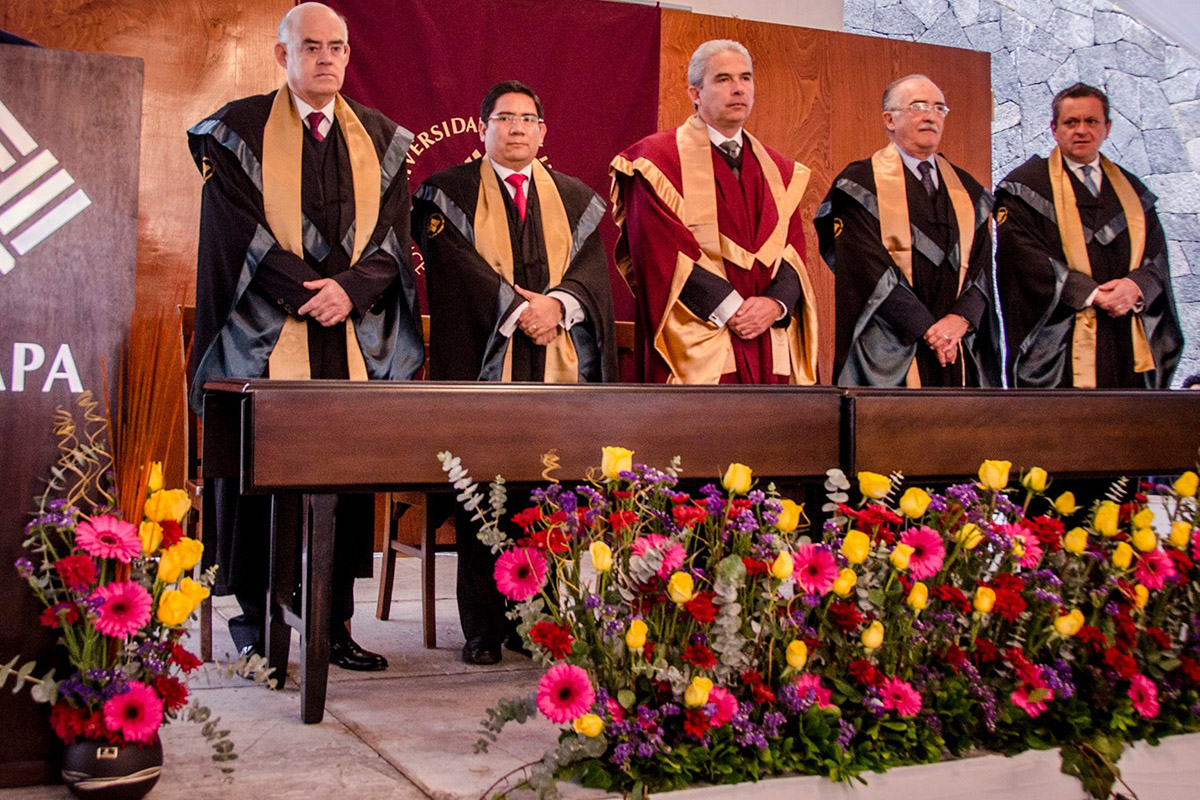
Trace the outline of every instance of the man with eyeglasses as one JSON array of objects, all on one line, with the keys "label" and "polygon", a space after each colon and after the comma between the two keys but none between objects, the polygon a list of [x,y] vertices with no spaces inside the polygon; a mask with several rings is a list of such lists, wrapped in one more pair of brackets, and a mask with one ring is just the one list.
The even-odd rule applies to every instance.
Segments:
[{"label": "man with eyeglasses", "polygon": [[1034,156],[1010,173],[996,188],[997,245],[996,262],[998,288],[1005,320],[1008,382],[1012,387],[1168,388],[1184,343],[1172,293],[1165,237],[1154,207],[1155,197],[1137,178],[1098,152],[1111,128],[1108,96],[1099,89],[1079,82],[1058,93],[1052,101],[1051,129],[1057,144],[1048,158]]},{"label": "man with eyeglasses", "polygon": [[751,56],[744,46],[732,40],[713,40],[700,45],[689,60],[687,92],[697,113],[675,130],[650,135],[625,150],[611,162],[613,213],[621,232],[615,257],[636,298],[637,366],[642,381],[696,384],[739,383],[816,383],[817,331],[814,293],[804,260],[805,244],[799,205],[809,178],[809,169],[764,145],[743,128],[754,104],[755,88]]},{"label": "man with eyeglasses", "polygon": [[[486,156],[435,173],[418,188],[413,201],[412,228],[425,260],[430,319],[430,378],[437,380],[579,383],[615,380],[617,368],[614,317],[607,262],[598,228],[606,203],[584,183],[545,166],[537,157],[546,132],[541,100],[530,87],[514,80],[492,86],[481,103],[480,133]],[[470,512],[456,514],[458,560],[458,604],[464,636],[463,661],[474,664],[492,664],[500,661],[502,643],[521,649],[493,577],[495,557],[477,538]]]},{"label": "man with eyeglasses", "polygon": [[[272,93],[235,100],[189,129],[189,147],[204,180],[197,267],[196,318],[191,367],[191,404],[200,414],[204,382],[217,377],[292,379],[320,378],[408,380],[424,362],[412,278],[405,157],[412,135],[384,116],[339,94],[350,52],[346,23],[331,8],[315,2],[292,7],[280,23],[274,57],[286,73],[286,85]],[[270,514],[269,497],[239,497],[236,481],[210,480],[206,489],[216,506],[205,528],[217,533],[204,553],[218,562],[217,593],[235,593],[243,613],[229,621],[232,638],[243,655],[261,654],[264,643]],[[351,670],[384,670],[385,657],[362,649],[350,636],[354,577],[371,575],[374,521],[373,495],[340,495],[337,502],[330,644],[330,663]],[[313,436],[323,436],[321,420],[313,420]]]},{"label": "man with eyeglasses", "polygon": [[836,332],[834,382],[842,386],[922,387],[927,386],[999,386],[998,333],[991,288],[991,195],[971,176],[938,153],[949,109],[940,89],[924,75],[908,75],[893,82],[883,91],[883,121],[890,143],[869,158],[851,163],[836,177],[815,219],[822,256],[835,274]]}]

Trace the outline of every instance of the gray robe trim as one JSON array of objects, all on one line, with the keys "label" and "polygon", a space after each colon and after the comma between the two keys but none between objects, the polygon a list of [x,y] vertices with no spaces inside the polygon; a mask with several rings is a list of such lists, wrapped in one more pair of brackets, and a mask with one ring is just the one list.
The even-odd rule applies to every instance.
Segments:
[{"label": "gray robe trim", "polygon": [[392,139],[380,162],[381,178],[381,195],[385,194],[399,171],[404,168],[408,150],[413,139],[413,133],[398,125]]},{"label": "gray robe trim", "polygon": [[246,174],[258,191],[262,193],[262,172],[259,160],[240,136],[221,120],[217,119],[206,119],[193,126],[187,133],[197,136],[209,135],[219,144],[231,152],[239,163]]},{"label": "gray robe trim", "polygon": [[436,205],[449,223],[454,225],[457,230],[471,246],[475,246],[473,223],[461,209],[440,188],[426,183],[417,190],[416,197]]},{"label": "gray robe trim", "polygon": [[571,250],[567,263],[573,262],[575,258],[587,240],[595,231],[604,217],[606,209],[606,203],[597,195],[593,195],[592,199],[580,218],[573,233]]}]

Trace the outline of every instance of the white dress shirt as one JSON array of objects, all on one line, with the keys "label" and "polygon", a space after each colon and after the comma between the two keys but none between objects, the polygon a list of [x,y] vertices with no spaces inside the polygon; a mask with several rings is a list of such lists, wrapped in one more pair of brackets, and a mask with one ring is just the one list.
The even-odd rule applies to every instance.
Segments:
[{"label": "white dress shirt", "polygon": [[303,100],[293,92],[292,96],[303,124],[311,129],[308,117],[313,111],[319,111],[325,116],[319,125],[318,132],[322,138],[326,137],[333,124],[334,116],[335,99],[331,99],[327,105],[320,109],[315,109]]}]

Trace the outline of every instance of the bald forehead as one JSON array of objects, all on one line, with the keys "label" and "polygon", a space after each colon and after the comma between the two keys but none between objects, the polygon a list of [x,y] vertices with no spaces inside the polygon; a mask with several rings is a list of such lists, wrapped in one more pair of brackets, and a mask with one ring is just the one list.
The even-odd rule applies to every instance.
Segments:
[{"label": "bald forehead", "polygon": [[905,106],[915,102],[935,103],[939,102],[944,103],[945,99],[942,92],[933,82],[923,78],[917,78],[905,82],[899,85],[896,90],[898,105]]},{"label": "bald forehead", "polygon": [[306,38],[310,38],[307,33],[314,27],[331,23],[336,24],[341,32],[341,41],[348,41],[348,29],[343,18],[326,5],[319,3],[303,3],[292,8],[283,18],[280,25],[278,40],[285,43],[297,43]]}]

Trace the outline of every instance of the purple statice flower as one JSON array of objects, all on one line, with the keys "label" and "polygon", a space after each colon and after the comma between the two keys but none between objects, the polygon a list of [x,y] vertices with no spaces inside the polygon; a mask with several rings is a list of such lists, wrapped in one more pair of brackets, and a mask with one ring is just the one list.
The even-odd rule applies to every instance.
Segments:
[{"label": "purple statice flower", "polygon": [[681,709],[677,704],[668,702],[663,704],[660,708],[659,711],[662,717],[667,717],[676,716],[681,713]]},{"label": "purple statice flower", "polygon": [[1042,676],[1046,681],[1048,686],[1054,691],[1055,699],[1069,699],[1075,695],[1075,687],[1072,679],[1070,666],[1062,659],[1058,659],[1053,664],[1042,668]]},{"label": "purple statice flower", "polygon": [[760,490],[756,489],[747,494],[747,498],[753,506],[762,506],[766,500],[766,494]]},{"label": "purple statice flower", "polygon": [[588,593],[585,598],[584,603],[585,608],[589,610],[593,610],[602,604],[602,600],[599,595]]},{"label": "purple statice flower", "polygon": [[1049,569],[1042,569],[1028,573],[1028,578],[1040,581],[1050,586],[1062,586],[1062,580],[1057,576],[1053,570]]},{"label": "purple statice flower", "polygon": [[997,512],[1006,515],[1012,515],[1020,512],[1020,506],[1016,504],[1005,494],[997,493],[995,501],[995,508]]},{"label": "purple statice flower", "polygon": [[622,768],[626,765],[633,754],[634,749],[634,745],[628,742],[622,742],[614,747],[613,752],[611,757],[614,765]]},{"label": "purple statice flower", "polygon": [[806,594],[801,597],[803,603],[810,608],[814,608],[820,605],[822,601],[821,596],[817,594]]},{"label": "purple statice flower", "polygon": [[1104,606],[1103,611],[1104,614],[1110,616],[1117,616],[1119,609],[1117,603],[1113,602],[1109,602]]},{"label": "purple statice flower", "polygon": [[605,497],[600,492],[590,485],[580,485],[576,490],[579,494],[587,498],[588,502],[588,506],[594,508],[599,507],[603,507],[606,503]]},{"label": "purple statice flower", "polygon": [[970,483],[951,485],[946,492],[947,496],[956,500],[965,507],[969,507],[975,504],[978,500],[978,493],[975,485]]},{"label": "purple statice flower", "polygon": [[752,533],[758,529],[759,524],[752,511],[748,509],[739,513],[736,517],[736,529],[743,533]]},{"label": "purple statice flower", "polygon": [[932,627],[931,623],[926,619],[922,619],[918,617],[912,621],[912,629],[919,633],[927,633]]},{"label": "purple statice flower", "polygon": [[708,641],[708,637],[705,633],[697,632],[691,635],[689,640],[691,644],[707,645]]},{"label": "purple statice flower", "polygon": [[797,715],[805,712],[815,703],[815,694],[811,689],[801,693],[794,684],[788,683],[780,687],[777,693],[777,700],[790,714]]},{"label": "purple statice flower", "polygon": [[783,726],[786,721],[785,715],[777,711],[769,711],[764,714],[762,723],[764,736],[770,739],[774,739],[779,737]]},{"label": "purple statice flower", "polygon": [[831,520],[827,520],[823,525],[823,530],[825,533],[825,539],[831,539],[840,535],[841,530],[839,525]]},{"label": "purple statice flower", "polygon": [[935,714],[928,714],[926,715],[922,715],[922,722],[936,734],[940,734],[943,729],[943,724],[941,719]]},{"label": "purple statice flower", "polygon": [[605,712],[607,705],[607,703],[611,696],[605,687],[600,686],[595,689],[595,707],[599,708],[601,713]]},{"label": "purple statice flower", "polygon": [[946,499],[940,495],[936,494],[932,495],[927,509],[928,511],[939,512],[945,511],[947,507]]},{"label": "purple statice flower", "polygon": [[1032,592],[1035,599],[1045,603],[1060,604],[1062,600],[1061,596],[1055,593],[1039,588],[1034,588]]},{"label": "purple statice flower", "polygon": [[14,567],[22,578],[27,578],[33,575],[34,569],[32,562],[27,558],[22,557],[17,559],[14,563]]},{"label": "purple statice flower", "polygon": [[872,687],[864,696],[862,702],[867,711],[876,719],[881,719],[885,716],[886,711],[876,689]]},{"label": "purple statice flower", "polygon": [[560,496],[559,500],[561,509],[566,512],[573,515],[578,506],[578,500],[577,495],[573,492],[563,492]]},{"label": "purple statice flower", "polygon": [[759,542],[760,544],[773,549],[776,537],[770,533],[762,533],[759,538]]},{"label": "purple statice flower", "polygon": [[645,723],[654,722],[658,717],[658,711],[648,706],[643,705],[638,707],[637,712],[637,716],[640,721]]},{"label": "purple statice flower", "polygon": [[637,745],[637,756],[644,759],[652,758],[656,753],[658,749],[652,741],[643,741]]},{"label": "purple statice flower", "polygon": [[843,750],[848,750],[851,742],[856,734],[857,730],[854,724],[845,720],[844,718],[839,718],[838,722],[839,726],[839,734],[836,741],[841,746]]}]

